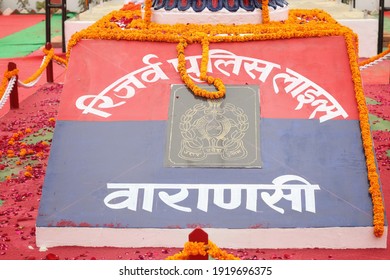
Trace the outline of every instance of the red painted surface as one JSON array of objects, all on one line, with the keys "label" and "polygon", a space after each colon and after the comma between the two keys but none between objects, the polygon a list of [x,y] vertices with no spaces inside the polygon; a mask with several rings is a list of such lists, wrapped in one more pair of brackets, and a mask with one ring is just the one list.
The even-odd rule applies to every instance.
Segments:
[{"label": "red painted surface", "polygon": [[[170,61],[177,57],[175,44],[119,41],[91,41],[85,40],[75,46],[72,52],[62,98],[65,102],[60,107],[59,120],[99,121],[142,120],[167,120],[170,89],[171,84],[184,84]],[[238,43],[220,43],[211,45],[210,50],[221,49],[231,52],[234,56],[226,57],[216,56],[211,58],[212,76],[221,77],[226,84],[259,84],[260,92],[261,116],[269,118],[297,118],[308,119],[316,107],[306,103],[302,108],[298,108],[300,98],[311,98],[307,92],[299,97],[285,90],[289,83],[283,83],[284,79],[277,75],[286,73],[290,69],[319,86],[336,100],[348,114],[348,119],[357,119],[357,112],[351,75],[344,37],[325,37]],[[155,73],[150,72],[151,69],[140,71],[146,64],[143,58],[150,54],[155,55],[149,59],[149,63],[157,65],[166,77],[152,82],[146,82],[156,78]],[[186,58],[198,56],[194,67],[200,66],[201,45],[190,45],[186,50]],[[85,114],[85,107],[91,107],[109,113],[110,117],[106,118],[89,113]],[[252,66],[271,67],[271,71],[264,77],[263,81],[258,79],[263,70],[256,71]],[[124,79],[127,74],[136,73],[137,82],[141,82],[143,86],[133,86],[137,83]],[[102,95],[116,106],[108,109],[103,99],[92,99],[98,94]],[[76,103],[84,96],[91,96],[82,102],[83,109],[76,108]],[[237,63],[241,63],[238,71],[234,72],[233,63],[234,58]],[[265,63],[256,65],[251,58],[260,60]],[[135,91],[130,95],[126,88],[132,87]],[[322,114],[317,112],[313,118],[319,118]],[[275,92],[275,87],[279,87],[279,93]],[[188,62],[187,68],[192,68]]]}]

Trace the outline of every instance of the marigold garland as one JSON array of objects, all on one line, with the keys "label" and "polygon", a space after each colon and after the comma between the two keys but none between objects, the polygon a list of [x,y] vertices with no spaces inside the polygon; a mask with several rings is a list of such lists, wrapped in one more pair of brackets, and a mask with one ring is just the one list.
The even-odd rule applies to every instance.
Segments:
[{"label": "marigold garland", "polygon": [[200,74],[200,79],[210,84],[214,85],[218,92],[211,92],[200,87],[196,85],[193,81],[188,75],[186,68],[185,52],[184,54],[185,49],[188,44],[184,39],[179,42],[177,46],[178,60],[178,70],[183,81],[187,86],[195,95],[211,99],[215,99],[223,97],[225,95],[226,89],[221,79],[212,77],[207,75],[207,68],[209,57],[208,55],[209,51],[209,42],[207,36],[203,36],[203,39],[201,40],[202,48],[202,56]]},{"label": "marigold garland", "polygon": [[52,59],[66,66],[67,66],[67,60],[60,57],[54,54],[54,50],[53,48],[49,50],[48,50],[45,48],[43,48],[42,51],[47,55],[49,55],[49,53],[53,52],[53,54]]},{"label": "marigold garland", "polygon": [[359,64],[360,68],[362,66],[364,66],[373,62],[387,55],[388,54],[390,54],[390,44],[389,44],[386,50],[381,53],[377,55],[360,62]]},{"label": "marigold garland", "polygon": [[269,0],[262,0],[262,23],[265,24],[269,23],[270,22],[270,18],[269,5],[268,7]]},{"label": "marigold garland", "polygon": [[188,260],[190,256],[199,255],[205,256],[208,255],[215,259],[220,260],[240,260],[240,258],[236,257],[217,247],[214,243],[209,240],[207,244],[200,242],[186,242],[182,251],[172,256],[167,257],[166,260]]},{"label": "marigold garland", "polygon": [[[41,75],[48,65],[53,59],[58,62],[64,64],[66,67],[67,63],[67,60],[60,57],[54,54],[54,50],[53,48],[49,49],[51,50],[43,49],[43,51],[46,55],[45,59],[40,67],[32,76],[22,82],[25,84],[27,84],[33,81],[34,81]],[[4,94],[8,84],[8,80],[12,78],[14,76],[18,75],[19,71],[18,69],[14,69],[14,70],[5,72],[0,86],[0,99],[2,98]]]},{"label": "marigold garland", "polygon": [[22,82],[25,84],[27,84],[33,81],[34,81],[41,75],[48,65],[53,58],[54,56],[54,48],[50,49],[46,55],[46,57],[43,62],[39,69],[31,76]]},{"label": "marigold garland", "polygon": [[369,114],[365,99],[358,62],[358,58],[355,49],[354,39],[350,33],[346,37],[347,47],[351,71],[352,69],[352,76],[358,108],[360,125],[363,142],[363,146],[366,158],[366,162],[369,184],[370,184],[369,191],[372,200],[373,208],[373,215],[374,235],[378,237],[382,236],[384,232],[384,208],[381,190],[374,152],[374,146],[371,133],[369,118]]},{"label": "marigold garland", "polygon": [[147,25],[149,25],[151,21],[152,15],[152,4],[153,0],[145,0],[144,15],[144,19]]},{"label": "marigold garland", "polygon": [[7,88],[9,80],[10,79],[14,76],[18,75],[19,70],[17,69],[15,69],[11,71],[8,70],[4,73],[0,87],[0,100],[2,99],[5,92]]}]

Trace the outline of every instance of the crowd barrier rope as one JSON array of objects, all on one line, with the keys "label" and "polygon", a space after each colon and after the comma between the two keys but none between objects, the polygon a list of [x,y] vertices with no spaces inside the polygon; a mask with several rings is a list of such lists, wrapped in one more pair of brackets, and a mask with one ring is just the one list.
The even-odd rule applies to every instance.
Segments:
[{"label": "crowd barrier rope", "polygon": [[[49,71],[49,67],[51,72],[53,71],[50,64],[54,61],[61,65],[65,67],[67,66],[67,60],[55,55],[54,48],[47,49],[47,45],[43,50],[44,54],[39,69],[28,78],[24,80],[19,80],[19,69],[17,69],[15,64],[11,62],[8,64],[8,68],[5,72],[2,79],[0,86],[0,109],[7,103],[8,98],[12,97],[13,93],[17,95],[17,87],[20,86],[26,88],[30,88],[35,87],[42,75],[45,70]],[[11,109],[17,109],[18,105],[11,105]],[[16,95],[14,98],[19,99]],[[53,76],[52,72],[50,76]]]},{"label": "crowd barrier rope", "polygon": [[382,61],[387,60],[385,59],[390,59],[390,44],[389,44],[387,49],[381,53],[377,55],[363,61],[362,60],[359,64],[359,67],[361,71],[366,69],[377,64]]}]

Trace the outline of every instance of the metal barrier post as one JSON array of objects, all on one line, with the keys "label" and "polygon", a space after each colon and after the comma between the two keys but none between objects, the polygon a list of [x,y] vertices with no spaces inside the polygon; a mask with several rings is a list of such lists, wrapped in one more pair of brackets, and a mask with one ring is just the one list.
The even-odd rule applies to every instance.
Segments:
[{"label": "metal barrier post", "polygon": [[386,7],[383,5],[385,5],[384,1],[386,0],[380,0],[379,5],[379,11],[378,30],[378,39],[377,54],[382,53],[383,49],[384,45],[383,47],[384,39],[383,41],[384,31],[384,14],[386,11],[390,11],[390,7]]},{"label": "metal barrier post", "polygon": [[[10,109],[19,109],[19,105],[18,88],[17,84],[18,80],[18,76],[16,74],[16,81],[14,86],[10,94]],[[12,62],[9,62],[8,65],[8,71],[12,71],[16,69],[17,69],[16,64]]]},{"label": "metal barrier post", "polygon": [[65,21],[67,17],[66,14],[67,9],[66,0],[45,0],[46,21],[46,42],[51,42],[51,9],[54,8],[58,8],[62,10],[62,52],[66,52],[65,35]]},{"label": "metal barrier post", "polygon": [[384,24],[384,0],[380,0],[379,5],[379,11],[378,30],[378,41],[377,52],[378,54],[382,52],[383,48],[383,42]]},{"label": "metal barrier post", "polygon": [[51,42],[51,13],[50,0],[45,0],[45,18],[46,36],[46,42]]}]

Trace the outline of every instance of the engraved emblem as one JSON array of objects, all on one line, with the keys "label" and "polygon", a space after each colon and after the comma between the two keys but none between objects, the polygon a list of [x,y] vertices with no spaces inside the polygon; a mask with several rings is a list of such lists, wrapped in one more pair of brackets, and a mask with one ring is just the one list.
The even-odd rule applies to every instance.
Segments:
[{"label": "engraved emblem", "polygon": [[243,109],[232,104],[219,100],[208,100],[207,102],[199,103],[190,108],[181,116],[179,128],[182,136],[180,150],[178,156],[184,160],[197,161],[201,161],[210,156],[217,156],[226,161],[232,161],[247,158],[248,152],[244,145],[243,139],[249,127],[248,116],[245,114]]}]

